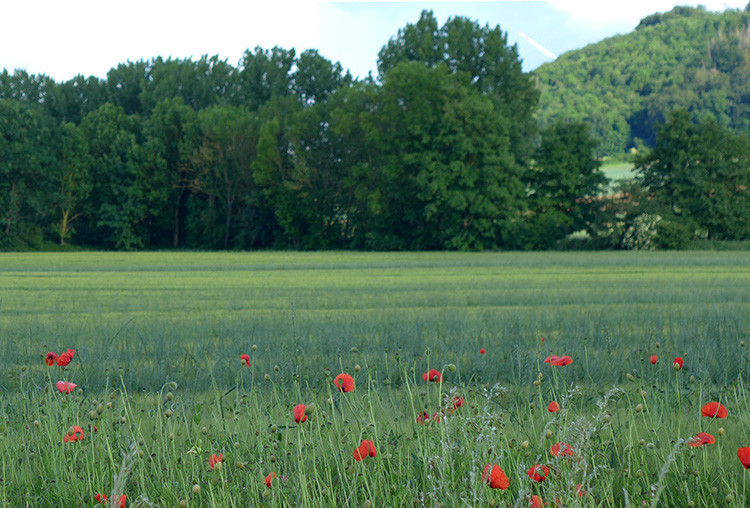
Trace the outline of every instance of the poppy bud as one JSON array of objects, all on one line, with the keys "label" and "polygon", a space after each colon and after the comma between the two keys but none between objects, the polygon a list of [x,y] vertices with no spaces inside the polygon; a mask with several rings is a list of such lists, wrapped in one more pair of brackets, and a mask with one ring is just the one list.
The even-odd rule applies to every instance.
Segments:
[{"label": "poppy bud", "polygon": [[360,372],[361,368],[359,364],[356,364],[354,368],[355,373],[356,373]]},{"label": "poppy bud", "polygon": [[524,440],[521,444],[522,449],[528,449],[530,445],[529,441],[528,440]]},{"label": "poppy bud", "polygon": [[278,364],[277,363],[274,367],[274,371],[279,372],[280,370],[280,368]]},{"label": "poppy bud", "polygon": [[251,349],[253,350],[251,351],[255,351],[253,352],[257,351],[258,347],[256,344],[253,344]]},{"label": "poppy bud", "polygon": [[718,429],[717,433],[719,436],[723,436],[725,432],[725,429],[722,427]]},{"label": "poppy bud", "polygon": [[529,405],[529,406],[531,410],[535,409],[535,403],[533,402],[532,401]]},{"label": "poppy bud", "polygon": [[632,374],[628,373],[626,375],[627,379],[631,382],[635,382],[635,378]]},{"label": "poppy bud", "polygon": [[740,346],[744,348],[745,346],[745,342],[744,340],[740,342]]},{"label": "poppy bud", "polygon": [[168,383],[170,384],[169,385],[172,390],[174,390],[178,388],[178,384],[176,382],[172,381]]},{"label": "poppy bud", "polygon": [[539,380],[535,380],[533,383],[536,387],[540,386],[541,382]]},{"label": "poppy bud", "polygon": [[[39,426],[40,428],[40,421],[38,420],[34,420],[33,425],[34,423],[34,426],[38,428]],[[724,430],[722,429],[721,429],[722,431]]]},{"label": "poppy bud", "polygon": [[278,430],[278,429],[277,425],[273,424],[270,429],[272,433],[276,433]]},{"label": "poppy bud", "polygon": [[551,438],[553,434],[551,430],[547,430],[547,431],[544,438],[549,439]]},{"label": "poppy bud", "polygon": [[454,363],[453,365],[452,363],[447,365],[448,370],[452,372],[456,371],[456,367]]},{"label": "poppy bud", "polygon": [[305,414],[308,415],[309,415],[315,412],[316,408],[315,404],[310,404],[305,407]]},{"label": "poppy bud", "polygon": [[265,373],[264,378],[266,381],[271,381],[271,377],[270,374],[266,374]]},{"label": "poppy bud", "polygon": [[641,446],[645,446],[646,442],[645,443],[645,439],[641,439],[640,438],[639,443]]},{"label": "poppy bud", "polygon": [[644,408],[643,404],[638,404],[635,409],[638,413],[642,412],[644,409]]},{"label": "poppy bud", "polygon": [[351,353],[358,353],[359,351],[357,347],[352,347],[351,349]]},{"label": "poppy bud", "polygon": [[187,506],[187,501],[183,499],[184,500],[180,500],[179,505],[180,508],[186,508]]},{"label": "poppy bud", "polygon": [[194,484],[192,488],[192,491],[193,495],[197,495],[200,494],[201,488],[198,484]]},{"label": "poppy bud", "polygon": [[165,412],[165,416],[168,418],[169,418],[173,415],[173,411],[171,409],[167,409]]}]

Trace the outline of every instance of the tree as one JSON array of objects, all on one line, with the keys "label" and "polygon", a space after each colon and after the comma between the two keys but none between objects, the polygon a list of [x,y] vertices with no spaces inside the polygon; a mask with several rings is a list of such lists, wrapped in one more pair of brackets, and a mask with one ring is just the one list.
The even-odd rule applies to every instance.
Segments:
[{"label": "tree", "polygon": [[243,56],[239,72],[239,89],[238,94],[239,102],[251,111],[255,111],[275,97],[284,97],[292,94],[291,83],[291,70],[295,62],[295,50],[286,50],[277,46],[269,50],[264,50],[260,47],[256,47],[253,53],[248,49]]},{"label": "tree", "polygon": [[60,245],[64,245],[74,232],[73,224],[84,212],[83,206],[91,191],[92,185],[90,173],[91,159],[88,148],[88,144],[80,129],[71,123],[63,123],[60,128],[57,140],[57,183],[55,197],[55,202],[59,211],[58,220],[54,225],[59,237]]},{"label": "tree", "polygon": [[682,222],[704,230],[708,239],[746,239],[750,233],[748,229],[748,218],[750,212],[750,140],[747,135],[733,133],[710,118],[695,122],[685,109],[673,112],[658,130],[656,148],[635,161],[639,180],[663,203],[668,213],[672,214]]},{"label": "tree", "polygon": [[541,142],[536,154],[536,163],[529,175],[528,184],[537,220],[554,227],[539,232],[544,238],[544,242],[536,242],[538,247],[547,245],[566,236],[571,233],[588,227],[593,219],[596,203],[593,199],[600,194],[607,180],[600,169],[600,162],[593,156],[598,143],[590,136],[587,124],[559,122],[541,132]]}]

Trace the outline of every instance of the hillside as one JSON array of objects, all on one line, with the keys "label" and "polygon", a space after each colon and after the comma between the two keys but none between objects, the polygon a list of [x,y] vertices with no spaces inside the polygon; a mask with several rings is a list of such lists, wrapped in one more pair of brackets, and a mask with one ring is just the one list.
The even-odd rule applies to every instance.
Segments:
[{"label": "hillside", "polygon": [[710,12],[701,7],[675,7],[672,11],[647,16],[631,33],[615,36],[562,55],[555,61],[542,66],[534,72],[541,95],[538,116],[543,127],[558,119],[588,122],[601,143],[598,156],[617,156],[630,149],[653,145],[655,138],[655,126],[662,123],[669,110],[684,107],[699,116],[710,115],[727,127],[750,133],[750,6],[742,10],[728,10],[722,13]]}]

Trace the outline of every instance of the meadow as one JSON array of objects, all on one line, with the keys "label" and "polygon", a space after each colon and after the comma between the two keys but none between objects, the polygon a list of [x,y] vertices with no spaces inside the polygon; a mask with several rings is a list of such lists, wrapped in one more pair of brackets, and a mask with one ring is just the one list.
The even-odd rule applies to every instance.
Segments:
[{"label": "meadow", "polygon": [[[738,252],[460,253],[88,253],[0,254],[0,458],[0,506],[98,506],[96,495],[105,493],[116,507],[125,494],[127,506],[601,506],[747,506],[750,487],[737,450],[750,445],[746,368],[750,309],[750,254]],[[727,418],[701,416],[709,401],[727,408]],[[341,373],[351,375],[356,389],[342,392],[333,380]],[[76,351],[69,363],[46,362],[49,351],[60,355],[69,348]],[[58,390],[58,381],[76,383],[68,394]],[[545,363],[551,355],[569,356],[571,361]],[[713,442],[693,439],[699,432],[709,433]]]}]

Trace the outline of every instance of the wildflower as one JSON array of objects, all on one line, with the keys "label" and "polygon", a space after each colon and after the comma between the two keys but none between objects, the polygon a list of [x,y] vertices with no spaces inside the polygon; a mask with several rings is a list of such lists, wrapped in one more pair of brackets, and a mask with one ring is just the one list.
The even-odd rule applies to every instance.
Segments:
[{"label": "wildflower", "polygon": [[709,402],[702,407],[701,412],[703,416],[713,418],[726,418],[728,414],[727,410],[725,406],[717,402]]},{"label": "wildflower", "polygon": [[373,441],[369,440],[363,440],[359,446],[359,447],[354,450],[353,455],[354,459],[358,462],[369,456],[370,457],[376,457],[377,453]]},{"label": "wildflower", "polygon": [[658,360],[658,356],[657,355],[654,355],[650,356],[650,363],[652,364],[656,364]]},{"label": "wildflower", "polygon": [[576,492],[578,497],[583,497],[585,496],[587,491],[582,488],[582,484],[577,484],[576,487]]},{"label": "wildflower", "polygon": [[548,363],[552,366],[565,366],[570,364],[574,361],[570,356],[566,355],[559,357],[556,355],[549,355],[543,362]]},{"label": "wildflower", "polygon": [[223,465],[223,453],[220,453],[218,456],[214,453],[209,459],[209,465],[211,469],[221,469]]},{"label": "wildflower", "polygon": [[276,477],[276,473],[274,472],[270,472],[265,478],[265,483],[267,487],[267,488],[271,489],[272,487],[272,479]]},{"label": "wildflower", "polygon": [[489,484],[491,488],[505,490],[509,487],[509,479],[502,469],[496,464],[487,464],[485,467],[481,477],[482,482]]},{"label": "wildflower", "polygon": [[62,353],[56,358],[56,362],[58,366],[67,366],[73,358],[75,354],[75,349],[69,349]]},{"label": "wildflower", "polygon": [[53,366],[57,362],[58,356],[56,353],[52,352],[48,352],[45,358],[45,362],[47,366]]},{"label": "wildflower", "polygon": [[427,373],[423,373],[422,377],[424,381],[433,382],[441,382],[442,380],[442,376],[440,372],[435,369],[430,369]]},{"label": "wildflower", "polygon": [[350,375],[341,373],[334,380],[334,384],[340,391],[345,392],[349,392],[355,390],[355,384],[354,379]]},{"label": "wildflower", "polygon": [[738,449],[737,454],[738,458],[745,469],[750,469],[750,447],[742,447]]},{"label": "wildflower", "polygon": [[541,497],[537,495],[532,495],[530,499],[530,508],[543,508],[544,504],[543,501]]},{"label": "wildflower", "polygon": [[124,508],[126,507],[127,497],[124,493],[120,498],[118,507],[120,508]]},{"label": "wildflower", "polygon": [[541,342],[545,342],[546,340],[546,338],[542,336],[541,338]]},{"label": "wildflower", "polygon": [[95,501],[105,506],[108,504],[108,497],[103,493],[99,493],[94,496]]},{"label": "wildflower", "polygon": [[423,424],[430,419],[430,416],[428,412],[424,411],[422,411],[422,413],[416,417],[416,422],[420,424]]},{"label": "wildflower", "polygon": [[486,354],[486,350],[484,348],[480,348],[479,353],[483,355]]},{"label": "wildflower", "polygon": [[545,480],[549,473],[549,468],[544,465],[538,464],[533,466],[529,469],[527,473],[530,479],[536,482],[541,482]]},{"label": "wildflower", "polygon": [[251,367],[250,358],[251,357],[247,354],[241,354],[240,357],[242,361],[245,365],[247,368]]},{"label": "wildflower", "polygon": [[682,357],[676,357],[673,362],[673,366],[675,370],[679,370],[682,369],[684,363]]},{"label": "wildflower", "polygon": [[294,419],[297,424],[307,421],[307,416],[305,412],[307,407],[303,404],[298,404],[294,409]]},{"label": "wildflower", "polygon": [[573,456],[574,454],[572,447],[568,443],[559,442],[552,445],[550,449],[550,452],[553,456],[557,457],[561,455],[566,456]]},{"label": "wildflower", "polygon": [[695,447],[700,447],[706,444],[714,444],[715,440],[714,436],[708,433],[704,432],[700,432],[693,437],[689,443],[690,446]]},{"label": "wildflower", "polygon": [[559,411],[560,407],[558,403],[556,401],[552,401],[547,408],[548,412],[554,412],[552,413]]},{"label": "wildflower", "polygon": [[69,394],[78,386],[74,383],[61,380],[56,383],[57,390],[61,393],[65,393]]},{"label": "wildflower", "polygon": [[83,429],[79,426],[73,426],[68,429],[68,431],[63,437],[63,442],[75,442],[83,440],[84,434]]}]

